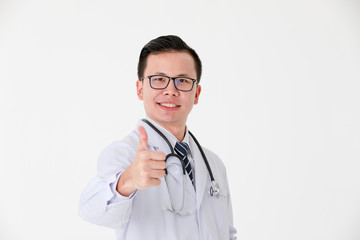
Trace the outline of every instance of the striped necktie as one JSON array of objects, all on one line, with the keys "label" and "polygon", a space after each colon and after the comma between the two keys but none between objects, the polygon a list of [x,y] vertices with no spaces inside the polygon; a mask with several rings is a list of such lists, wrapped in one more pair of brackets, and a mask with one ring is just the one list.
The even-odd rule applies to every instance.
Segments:
[{"label": "striped necktie", "polygon": [[187,156],[187,154],[189,147],[187,143],[183,142],[177,142],[175,146],[175,151],[181,156],[183,161],[184,161],[185,167],[186,170],[193,185],[194,178],[193,177],[192,168],[189,160]]}]

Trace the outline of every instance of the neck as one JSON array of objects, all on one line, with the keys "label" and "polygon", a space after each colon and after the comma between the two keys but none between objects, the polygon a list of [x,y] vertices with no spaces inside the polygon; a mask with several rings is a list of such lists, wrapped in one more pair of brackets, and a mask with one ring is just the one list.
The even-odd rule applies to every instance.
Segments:
[{"label": "neck", "polygon": [[185,131],[186,127],[184,126],[180,128],[170,127],[172,126],[166,126],[160,125],[163,127],[167,130],[172,134],[181,142],[183,141],[185,135]]},{"label": "neck", "polygon": [[161,122],[154,120],[152,121],[154,121],[162,127],[164,128],[177,138],[180,142],[184,139],[185,135],[186,125],[184,124],[172,124]]}]

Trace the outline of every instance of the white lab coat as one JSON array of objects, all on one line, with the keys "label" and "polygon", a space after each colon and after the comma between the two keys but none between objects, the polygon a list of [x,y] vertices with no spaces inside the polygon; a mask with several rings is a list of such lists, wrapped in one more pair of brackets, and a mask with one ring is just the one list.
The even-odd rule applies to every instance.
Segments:
[{"label": "white lab coat", "polygon": [[[172,194],[177,194],[173,199],[173,207],[180,208],[179,200],[185,196],[184,210],[193,214],[181,216],[167,210],[172,206],[165,178],[161,178],[161,184],[156,187],[151,187],[145,190],[137,190],[131,197],[124,197],[117,193],[115,189],[117,181],[121,174],[130,164],[133,160],[138,146],[139,138],[137,129],[122,140],[113,143],[105,149],[98,159],[98,174],[88,185],[82,193],[80,201],[79,213],[82,218],[93,223],[114,228],[116,232],[117,239],[145,239],[149,240],[200,239],[212,240],[235,239],[236,230],[233,226],[232,208],[225,168],[218,156],[204,148],[204,150],[216,181],[219,185],[220,191],[219,197],[210,196],[209,191],[211,183],[209,174],[200,152],[191,137],[189,141],[194,161],[195,181],[195,190],[189,179],[185,183],[185,195],[182,194],[184,176],[181,170],[170,173],[167,178],[169,187]],[[164,140],[150,127],[140,120],[139,124],[145,127],[148,137],[149,150],[161,151],[166,154],[170,153],[170,149]],[[157,127],[168,137],[169,132],[152,122]],[[174,139],[169,139],[175,146]]]}]

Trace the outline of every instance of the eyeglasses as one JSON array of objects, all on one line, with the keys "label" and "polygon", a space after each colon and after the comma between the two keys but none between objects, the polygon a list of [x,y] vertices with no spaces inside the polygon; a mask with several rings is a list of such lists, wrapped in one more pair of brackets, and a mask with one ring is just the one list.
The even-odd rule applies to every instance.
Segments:
[{"label": "eyeglasses", "polygon": [[[187,92],[191,91],[193,89],[194,83],[198,81],[195,79],[190,78],[186,77],[171,77],[160,75],[150,75],[150,76],[145,77],[149,79],[149,81],[151,88],[158,90],[162,90],[166,88],[169,84],[170,80],[174,81],[175,88],[180,91]],[[140,80],[144,80],[144,77],[143,79]]]}]

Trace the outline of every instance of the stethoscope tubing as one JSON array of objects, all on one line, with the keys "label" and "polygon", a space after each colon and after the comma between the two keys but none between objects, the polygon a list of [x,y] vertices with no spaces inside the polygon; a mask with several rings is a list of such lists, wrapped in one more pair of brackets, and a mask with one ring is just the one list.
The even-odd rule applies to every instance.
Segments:
[{"label": "stethoscope tubing", "polygon": [[[219,191],[218,185],[215,181],[211,168],[204,152],[201,146],[198,141],[193,134],[189,131],[188,131],[190,135],[193,139],[199,149],[210,176],[212,186],[210,189],[210,194],[211,196],[218,195]],[[164,134],[159,130],[150,122],[146,119],[141,120],[145,122],[163,138],[169,147],[171,153],[166,156],[165,163],[169,157],[177,157],[178,159],[182,159],[175,152],[171,144]],[[183,175],[185,175],[185,166],[184,162],[180,160],[183,170]],[[165,169],[166,175],[167,173],[167,169]]]},{"label": "stethoscope tubing", "polygon": [[198,141],[193,134],[189,131],[188,131],[190,135],[193,139],[198,147],[198,149],[199,149],[205,163],[212,182],[215,181],[211,168],[204,152],[201,146]]}]

